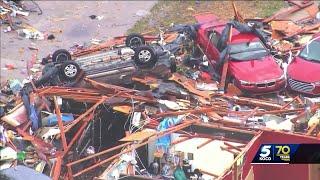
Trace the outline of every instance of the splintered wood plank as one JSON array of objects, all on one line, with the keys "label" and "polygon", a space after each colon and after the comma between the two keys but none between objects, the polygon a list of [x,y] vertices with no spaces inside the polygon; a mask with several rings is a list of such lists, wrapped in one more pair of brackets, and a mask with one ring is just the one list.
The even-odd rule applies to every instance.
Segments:
[{"label": "splintered wood plank", "polygon": [[115,106],[114,105],[113,110],[127,114],[129,114],[132,108],[132,106],[127,105],[123,105],[121,106]]},{"label": "splintered wood plank", "polygon": [[219,86],[220,84],[220,89],[224,90],[225,89],[227,74],[229,63],[228,59],[227,61],[226,59],[223,65],[221,80]]},{"label": "splintered wood plank", "polygon": [[147,139],[150,138],[150,137],[155,135],[156,133],[157,132],[153,131],[145,129],[146,130],[142,130],[142,131],[131,134],[119,140],[120,141],[142,141]]},{"label": "splintered wood plank", "polygon": [[210,99],[211,97],[211,95],[216,94],[212,91],[201,91],[195,88],[195,81],[191,79],[185,77],[177,73],[175,73],[168,79],[175,82],[182,86],[190,92],[194,94],[202,97],[206,99]]}]

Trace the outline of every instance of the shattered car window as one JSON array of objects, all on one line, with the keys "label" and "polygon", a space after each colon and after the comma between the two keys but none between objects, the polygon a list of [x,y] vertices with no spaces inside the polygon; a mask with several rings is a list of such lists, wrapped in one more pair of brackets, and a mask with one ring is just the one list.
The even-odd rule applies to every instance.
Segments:
[{"label": "shattered car window", "polygon": [[320,46],[320,41],[313,41],[313,42],[309,44],[308,49],[307,51],[307,46],[303,49],[299,56],[307,60],[320,62],[320,50],[319,52]]},{"label": "shattered car window", "polygon": [[260,41],[254,41],[256,42],[241,43],[237,44],[233,44],[229,45],[230,47],[230,56],[232,60],[244,61],[247,60],[260,59],[265,56],[268,55],[268,52],[264,46]]}]

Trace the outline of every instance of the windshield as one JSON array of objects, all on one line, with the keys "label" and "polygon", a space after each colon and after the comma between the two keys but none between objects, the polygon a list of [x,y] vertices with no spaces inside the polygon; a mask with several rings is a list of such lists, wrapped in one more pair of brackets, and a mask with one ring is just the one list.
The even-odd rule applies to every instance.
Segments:
[{"label": "windshield", "polygon": [[235,44],[231,44],[229,45],[230,49],[230,56],[232,60],[244,61],[247,60],[260,59],[264,57],[269,54],[269,53],[262,43],[261,41],[257,41],[253,42],[243,43]]},{"label": "windshield", "polygon": [[[318,41],[314,41],[309,44],[310,45],[305,46],[303,50],[301,52],[299,56],[306,60],[320,62],[320,50],[319,52],[320,46],[320,41],[316,40]],[[307,47],[308,46],[308,49]]]}]

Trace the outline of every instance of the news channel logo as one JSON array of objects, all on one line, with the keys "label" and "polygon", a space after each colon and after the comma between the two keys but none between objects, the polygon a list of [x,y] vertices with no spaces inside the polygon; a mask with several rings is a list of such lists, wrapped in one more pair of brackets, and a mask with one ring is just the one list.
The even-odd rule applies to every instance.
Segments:
[{"label": "news channel logo", "polygon": [[297,149],[299,145],[295,144],[262,144],[259,149],[252,163],[258,163],[262,164],[269,163],[282,163],[286,164],[290,163],[293,157],[295,152]]}]

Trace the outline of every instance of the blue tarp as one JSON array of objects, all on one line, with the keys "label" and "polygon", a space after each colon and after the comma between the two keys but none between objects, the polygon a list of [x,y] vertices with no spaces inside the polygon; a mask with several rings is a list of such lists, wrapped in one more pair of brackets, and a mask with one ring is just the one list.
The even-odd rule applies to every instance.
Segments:
[{"label": "blue tarp", "polygon": [[[157,128],[158,131],[165,131],[165,130],[178,124],[181,122],[184,116],[179,116],[177,117],[167,117],[162,120],[159,124]],[[159,148],[164,148],[165,151],[169,146],[171,142],[171,138],[170,134],[165,136],[164,136],[158,139],[156,143],[156,146]]]},{"label": "blue tarp", "polygon": [[[53,126],[57,125],[57,115],[55,114],[50,114],[50,115],[42,119],[42,126]],[[61,114],[62,118],[61,118],[63,123],[72,121],[74,120],[74,116],[71,114],[63,113]]]}]

